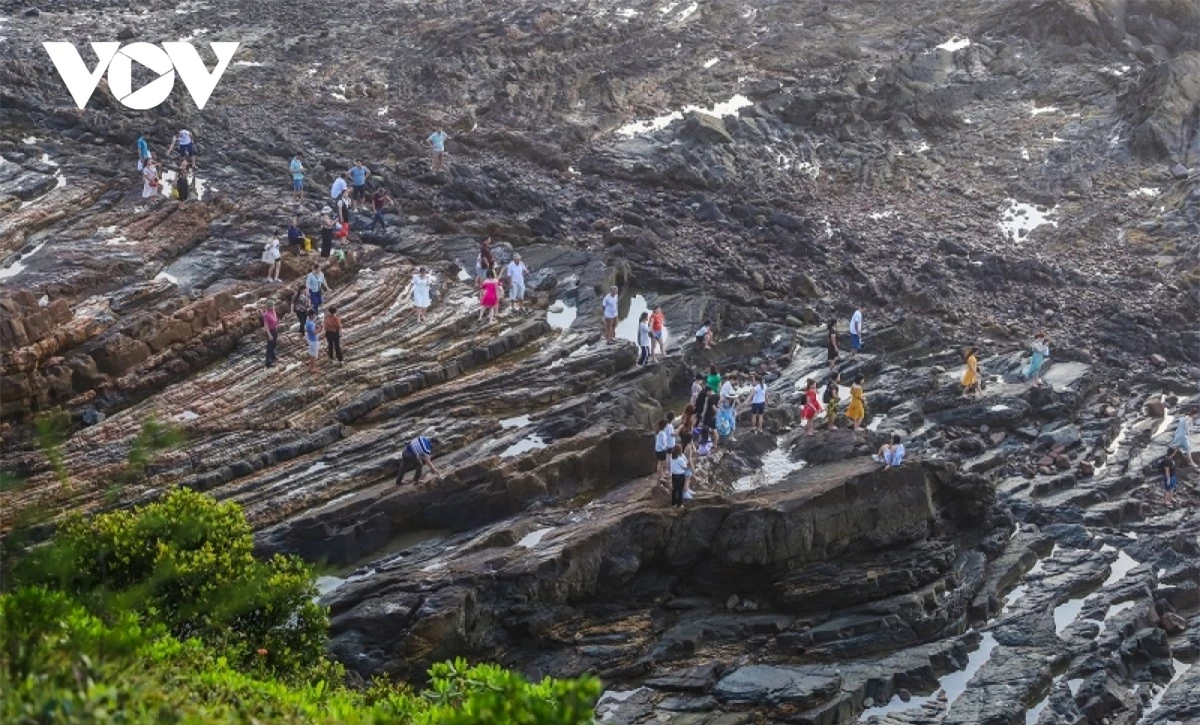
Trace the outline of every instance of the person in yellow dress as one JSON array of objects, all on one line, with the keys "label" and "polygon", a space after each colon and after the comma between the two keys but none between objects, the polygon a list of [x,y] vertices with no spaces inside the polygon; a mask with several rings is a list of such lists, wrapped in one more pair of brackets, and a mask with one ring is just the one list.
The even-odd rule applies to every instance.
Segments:
[{"label": "person in yellow dress", "polygon": [[966,364],[966,369],[963,374],[961,381],[963,388],[963,395],[967,396],[978,390],[980,379],[978,369],[978,363],[976,355],[978,350],[974,345],[964,350],[964,356]]},{"label": "person in yellow dress", "polygon": [[858,431],[865,417],[865,400],[863,386],[864,376],[859,373],[855,378],[850,390],[851,400],[847,409],[846,415],[853,422],[853,430]]}]

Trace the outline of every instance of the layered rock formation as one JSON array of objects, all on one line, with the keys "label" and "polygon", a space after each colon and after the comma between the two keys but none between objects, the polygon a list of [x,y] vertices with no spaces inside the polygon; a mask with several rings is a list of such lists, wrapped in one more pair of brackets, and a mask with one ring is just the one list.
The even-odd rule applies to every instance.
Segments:
[{"label": "layered rock formation", "polygon": [[[264,553],[289,550],[332,569],[320,584],[335,621],[331,650],[354,672],[420,678],[428,661],[453,654],[503,661],[532,675],[598,672],[610,687],[596,711],[604,722],[993,723],[1185,723],[1198,717],[1200,576],[1195,469],[1182,469],[1176,508],[1164,507],[1154,469],[1200,377],[1200,200],[1196,4],[1176,1],[792,3],[430,3],[370,5],[64,3],[4,19],[0,201],[0,407],[5,469],[26,483],[0,492],[0,528],[29,506],[86,512],[143,501],[179,484],[244,504]],[[360,157],[396,201],[383,232],[356,213],[346,257],[325,270],[345,323],[346,364],[308,375],[301,336],[285,305],[313,258],[286,250],[281,285],[263,281],[262,245],[295,218],[313,235],[331,178]],[[202,114],[180,89],[155,112],[129,112],[101,85],[86,110],[76,110],[39,43],[122,38],[236,40],[244,44]],[[674,511],[652,480],[651,424],[686,401],[693,372],[712,364],[763,373],[770,387],[766,435],[739,430],[700,464],[695,500]],[[866,310],[866,353],[841,365],[843,383],[866,376],[868,430],[800,431],[795,410],[805,380],[827,381],[822,320],[845,320],[856,305]],[[201,149],[196,201],[141,200],[134,139],[145,132],[159,154],[178,127],[191,128]],[[479,324],[475,288],[460,276],[489,234],[503,263],[518,250],[529,267],[533,311]],[[149,416],[176,423],[188,439],[120,488],[109,485]],[[638,311],[665,309],[671,353],[663,364],[638,369],[632,342]],[[439,476],[395,487],[400,446],[426,430],[439,437]],[[72,418],[58,476],[34,441],[36,416],[64,408]],[[1026,341],[1041,328],[1051,333],[1052,362],[1039,389],[1021,379]],[[260,312],[268,301],[284,302],[281,365],[264,368]],[[425,324],[415,322],[408,285],[418,265],[439,276],[438,297]],[[960,397],[961,347],[979,343],[987,387],[979,400]],[[612,283],[622,286],[620,345],[602,343],[598,301]],[[892,432],[904,435],[911,462],[885,474],[868,458]],[[439,123],[451,134],[449,172],[429,174],[423,142]],[[310,168],[308,195],[292,203],[285,164],[298,149]],[[714,350],[696,350],[688,337],[707,318],[718,330]]]}]

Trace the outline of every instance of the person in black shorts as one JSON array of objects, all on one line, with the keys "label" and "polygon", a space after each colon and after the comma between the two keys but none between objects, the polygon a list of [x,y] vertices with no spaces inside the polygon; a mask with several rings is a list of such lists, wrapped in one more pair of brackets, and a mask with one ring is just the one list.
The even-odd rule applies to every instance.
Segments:
[{"label": "person in black shorts", "polygon": [[1166,506],[1173,506],[1173,496],[1178,483],[1175,456],[1176,450],[1172,447],[1168,447],[1166,454],[1159,464],[1159,472],[1162,478],[1162,483],[1164,490],[1164,502]]},{"label": "person in black shorts", "polygon": [[837,342],[836,319],[830,319],[827,324],[827,354],[829,366],[832,370],[836,366],[839,356],[839,348]]}]

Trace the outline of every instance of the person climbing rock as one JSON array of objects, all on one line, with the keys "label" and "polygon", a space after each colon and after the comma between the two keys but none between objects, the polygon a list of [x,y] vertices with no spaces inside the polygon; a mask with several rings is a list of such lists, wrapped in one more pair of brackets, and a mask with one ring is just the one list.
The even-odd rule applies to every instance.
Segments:
[{"label": "person climbing rock", "polygon": [[1171,445],[1181,456],[1185,467],[1193,467],[1192,455],[1191,432],[1197,413],[1195,409],[1186,410],[1178,420]]},{"label": "person climbing rock", "polygon": [[826,335],[827,341],[827,360],[831,370],[836,368],[839,356],[839,349],[837,341],[836,319],[830,319],[827,323]]},{"label": "person climbing rock", "polygon": [[615,344],[616,340],[616,331],[619,315],[619,303],[618,286],[611,286],[608,294],[602,299],[602,308],[603,314],[606,344]]},{"label": "person climbing rock", "polygon": [[810,377],[807,381],[803,399],[804,403],[801,409],[801,422],[804,424],[807,435],[811,436],[815,435],[814,426],[815,419],[822,409],[817,392],[817,382]]},{"label": "person climbing rock", "polygon": [[851,400],[846,412],[847,417],[853,422],[853,430],[858,431],[865,417],[865,395],[863,386],[864,380],[864,376],[860,374],[855,377],[851,386],[850,393]]},{"label": "person climbing rock", "polygon": [[[192,168],[196,167],[195,159],[196,155],[196,149],[192,133],[187,129],[181,129],[173,140],[171,148],[178,148],[180,155],[191,162]],[[169,154],[171,149],[168,149]]]},{"label": "person climbing rock", "polygon": [[687,480],[688,469],[687,460],[681,445],[675,444],[671,450],[669,468],[671,483],[671,506],[676,507],[682,507],[684,499],[684,491]]},{"label": "person climbing rock", "polygon": [[481,284],[486,280],[489,273],[494,273],[495,261],[491,249],[491,238],[487,237],[482,240],[476,262],[476,277],[479,284]]},{"label": "person climbing rock", "polygon": [[1173,498],[1178,483],[1175,459],[1177,450],[1172,446],[1169,446],[1164,456],[1159,463],[1158,470],[1161,475],[1161,481],[1164,491],[1164,504],[1169,507],[1174,505]]},{"label": "person climbing rock", "polygon": [[372,202],[374,213],[371,225],[368,229],[373,232],[377,225],[386,231],[386,223],[384,218],[383,209],[389,204],[394,204],[393,200],[388,194],[386,190],[381,187],[376,189],[372,197]]},{"label": "person climbing rock", "polygon": [[835,370],[831,374],[823,395],[823,400],[826,412],[826,423],[828,428],[832,429],[836,427],[836,421],[840,400],[840,384],[841,378],[839,373]]},{"label": "person climbing rock", "polygon": [[368,198],[366,183],[371,174],[370,170],[364,165],[361,159],[356,159],[355,163],[348,171],[351,180],[352,188],[351,201],[355,209],[363,207],[367,204]]},{"label": "person climbing rock", "polygon": [[449,137],[440,127],[427,139],[432,149],[432,163],[431,168],[433,172],[439,172],[444,171],[445,143]]},{"label": "person climbing rock", "polygon": [[651,355],[656,362],[660,361],[665,354],[665,316],[661,308],[656,307],[650,315],[651,343]]},{"label": "person climbing rock", "polygon": [[431,291],[432,281],[425,267],[420,267],[412,279],[412,289],[413,301],[418,323],[424,322],[431,303]]},{"label": "person climbing rock", "polygon": [[761,375],[756,374],[753,378],[753,386],[750,399],[752,422],[751,430],[763,432],[763,419],[766,407],[767,393],[767,387]]},{"label": "person climbing rock", "polygon": [[440,477],[440,473],[434,465],[432,459],[433,451],[438,443],[437,439],[425,436],[418,436],[405,445],[401,457],[398,475],[396,481],[397,486],[402,485],[405,474],[409,471],[414,471],[413,484],[418,485],[423,469],[427,464],[435,477]]},{"label": "person climbing rock", "polygon": [[978,363],[977,356],[978,348],[974,346],[969,346],[964,351],[963,355],[966,367],[961,379],[961,383],[963,390],[963,396],[966,397],[979,391],[980,377],[978,369]]},{"label": "person climbing rock", "polygon": [[142,172],[146,162],[150,160],[152,156],[146,136],[146,133],[142,133],[137,139],[138,153],[138,171]]},{"label": "person climbing rock", "polygon": [[1040,372],[1045,359],[1049,356],[1048,335],[1044,332],[1039,332],[1035,337],[1031,345],[1031,349],[1032,353],[1030,362],[1027,368],[1023,371],[1023,375],[1026,380],[1031,382],[1036,387],[1042,387],[1042,382],[1040,376]]},{"label": "person climbing rock", "polygon": [[291,175],[294,199],[298,202],[303,200],[303,190],[305,175],[305,168],[303,164],[303,153],[297,152],[293,157],[289,165],[289,171]]},{"label": "person climbing rock", "polygon": [[264,330],[267,336],[266,355],[266,367],[270,368],[274,365],[277,359],[278,333],[279,322],[276,310],[276,305],[274,301],[268,301],[262,316]]},{"label": "person climbing rock", "polygon": [[318,313],[314,310],[309,310],[307,316],[304,326],[305,337],[307,345],[308,362],[309,372],[314,375],[319,373],[319,343],[320,325],[317,317]]},{"label": "person climbing rock", "polygon": [[269,282],[280,282],[279,274],[281,263],[280,243],[277,238],[273,237],[268,239],[264,246],[261,261],[267,265],[267,275],[266,280]]},{"label": "person climbing rock", "polygon": [[694,338],[697,346],[706,349],[711,349],[713,340],[712,324],[710,320],[705,320],[702,325],[695,333]]},{"label": "person climbing rock", "polygon": [[524,307],[524,300],[526,293],[525,276],[529,271],[527,267],[523,262],[520,253],[515,253],[506,267],[505,272],[510,284],[509,298],[512,302],[512,308],[516,311],[522,311]]},{"label": "person climbing rock", "polygon": [[331,291],[327,283],[324,275],[318,263],[314,262],[310,271],[306,277],[306,287],[308,291],[311,304],[311,310],[314,314],[318,314],[323,300],[322,293]]},{"label": "person climbing rock", "polygon": [[649,314],[646,312],[642,312],[639,317],[637,333],[637,342],[639,349],[639,355],[637,361],[637,365],[644,366],[650,362],[651,356],[651,332],[649,324]]},{"label": "person climbing rock", "polygon": [[489,270],[486,277],[481,286],[480,297],[481,304],[479,314],[479,321],[483,320],[485,314],[487,315],[489,324],[495,322],[497,312],[500,302],[500,284],[493,272]]},{"label": "person climbing rock", "polygon": [[906,452],[905,447],[902,442],[901,436],[897,433],[892,435],[891,441],[881,446],[877,454],[872,456],[872,459],[879,463],[884,463],[884,471],[902,465]]},{"label": "person climbing rock", "polygon": [[327,345],[327,353],[331,360],[336,359],[339,364],[344,364],[344,358],[340,342],[342,329],[342,322],[337,313],[337,305],[330,305],[327,313],[324,317],[323,324]]},{"label": "person climbing rock", "polygon": [[311,307],[310,297],[308,293],[306,285],[302,284],[297,288],[292,297],[290,306],[292,311],[297,317],[301,334],[305,332],[305,327]]},{"label": "person climbing rock", "polygon": [[863,313],[861,308],[856,308],[850,320],[849,329],[852,350],[851,355],[852,360],[862,349],[862,335]]},{"label": "person climbing rock", "polygon": [[342,173],[337,176],[331,186],[330,193],[330,199],[332,204],[336,205],[342,197],[343,193],[347,190],[348,178],[348,174]]}]

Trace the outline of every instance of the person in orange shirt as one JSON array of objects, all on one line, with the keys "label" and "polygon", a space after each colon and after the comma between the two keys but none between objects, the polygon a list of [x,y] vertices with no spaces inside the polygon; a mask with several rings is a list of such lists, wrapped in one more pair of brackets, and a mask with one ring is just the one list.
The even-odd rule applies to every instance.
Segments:
[{"label": "person in orange shirt", "polygon": [[327,342],[327,352],[331,360],[336,359],[339,364],[343,364],[344,360],[342,350],[340,343],[340,335],[342,328],[342,322],[337,313],[338,307],[332,304],[328,309],[323,322],[323,326]]},{"label": "person in orange shirt", "polygon": [[665,354],[665,316],[660,307],[656,307],[650,317],[651,341],[651,355],[655,361],[659,361]]}]

